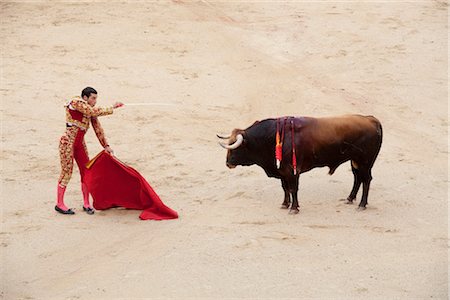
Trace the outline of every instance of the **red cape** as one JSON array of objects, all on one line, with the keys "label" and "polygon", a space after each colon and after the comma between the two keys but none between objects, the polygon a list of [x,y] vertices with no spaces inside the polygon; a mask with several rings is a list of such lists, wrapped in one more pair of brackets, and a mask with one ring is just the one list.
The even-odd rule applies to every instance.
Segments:
[{"label": "red cape", "polygon": [[102,151],[86,165],[87,168],[85,176],[85,183],[87,184],[89,192],[93,198],[93,205],[95,209],[102,210],[114,207],[124,207],[130,209],[136,209],[143,210],[139,217],[143,220],[151,219],[156,220],[171,219],[178,218],[177,212],[164,205],[162,201],[149,184],[135,169],[121,162],[116,158],[105,151]]}]

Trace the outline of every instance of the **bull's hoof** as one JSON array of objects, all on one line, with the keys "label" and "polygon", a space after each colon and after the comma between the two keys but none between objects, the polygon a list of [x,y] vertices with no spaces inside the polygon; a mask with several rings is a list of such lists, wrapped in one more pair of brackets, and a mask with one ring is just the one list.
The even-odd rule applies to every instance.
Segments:
[{"label": "bull's hoof", "polygon": [[294,215],[299,213],[299,209],[297,208],[293,209],[291,208],[289,212],[289,214]]},{"label": "bull's hoof", "polygon": [[351,200],[347,199],[345,203],[346,204],[351,204],[349,205],[353,204],[353,200]]},{"label": "bull's hoof", "polygon": [[355,209],[358,211],[362,211],[366,210],[366,207],[360,206],[359,206]]},{"label": "bull's hoof", "polygon": [[282,204],[280,208],[283,209],[288,209],[289,208],[289,204]]}]

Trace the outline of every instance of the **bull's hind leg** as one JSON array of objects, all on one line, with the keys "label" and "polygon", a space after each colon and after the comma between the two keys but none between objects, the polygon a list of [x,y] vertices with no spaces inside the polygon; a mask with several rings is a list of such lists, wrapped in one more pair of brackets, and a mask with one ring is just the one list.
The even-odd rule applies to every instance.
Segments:
[{"label": "bull's hind leg", "polygon": [[358,167],[356,163],[352,161],[351,163],[352,171],[352,172],[354,176],[354,182],[352,190],[350,194],[347,198],[347,204],[352,204],[356,197],[361,185],[361,179],[359,173]]},{"label": "bull's hind leg", "polygon": [[287,181],[283,179],[281,179],[282,185],[284,192],[284,200],[281,206],[282,209],[288,209],[290,205],[290,194]]},{"label": "bull's hind leg", "polygon": [[372,179],[371,171],[369,168],[367,171],[361,172],[361,178],[363,186],[363,192],[362,196],[361,201],[358,208],[359,210],[363,210],[367,208],[366,207],[368,200],[369,189],[370,187],[370,183]]}]

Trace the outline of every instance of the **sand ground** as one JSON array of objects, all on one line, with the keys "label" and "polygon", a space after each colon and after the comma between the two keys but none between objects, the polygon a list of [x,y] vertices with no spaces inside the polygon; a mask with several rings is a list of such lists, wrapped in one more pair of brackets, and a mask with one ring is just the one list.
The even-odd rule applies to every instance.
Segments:
[{"label": "sand ground", "polygon": [[[1,213],[1,299],[98,299],[125,298],[222,299],[227,298],[448,299],[448,118],[447,1],[424,1],[266,1],[216,2],[212,1],[132,2],[1,2]],[[300,190],[301,214],[294,216],[279,208],[284,196],[279,181],[267,178],[258,166],[228,170],[225,165],[226,152],[218,146],[215,134],[249,126],[256,120],[283,115],[328,116],[349,113],[372,114],[382,121],[385,139],[374,169],[368,210],[361,212],[339,200],[349,194],[353,180],[349,164],[342,165],[331,178],[323,168],[301,175]],[[109,105],[115,101],[175,103],[171,106],[125,107],[100,120],[117,157],[142,172],[167,205],[178,211],[181,218],[171,221],[139,221],[137,211],[114,209],[88,216],[81,211],[82,202],[77,168],[66,194],[66,203],[78,213],[72,217],[62,216],[53,210],[59,173],[58,141],[65,128],[63,103],[87,85],[99,90],[99,105]],[[102,150],[91,128],[86,137],[91,157]]]}]

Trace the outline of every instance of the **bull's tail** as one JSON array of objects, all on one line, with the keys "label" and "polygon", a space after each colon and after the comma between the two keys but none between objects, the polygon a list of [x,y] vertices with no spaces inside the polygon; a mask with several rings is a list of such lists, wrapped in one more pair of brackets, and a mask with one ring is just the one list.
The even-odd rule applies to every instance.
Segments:
[{"label": "bull's tail", "polygon": [[380,151],[383,137],[383,131],[381,123],[379,120],[372,116],[369,117],[375,122],[375,123],[377,135],[377,141],[375,147],[377,147],[373,150],[375,150],[375,152],[373,157],[372,166],[375,161]]},{"label": "bull's tail", "polygon": [[377,132],[379,139],[379,146],[381,147],[382,140],[383,134],[382,126],[380,121],[375,117],[370,115],[365,117],[369,119],[375,124]]},{"label": "bull's tail", "polygon": [[369,117],[375,124],[378,136],[378,146],[381,147],[382,140],[383,136],[383,132],[381,122],[376,118],[372,116],[369,116]]},{"label": "bull's tail", "polygon": [[378,130],[377,130],[379,138],[380,147],[381,147],[383,136],[383,132],[381,123],[378,123]]}]

